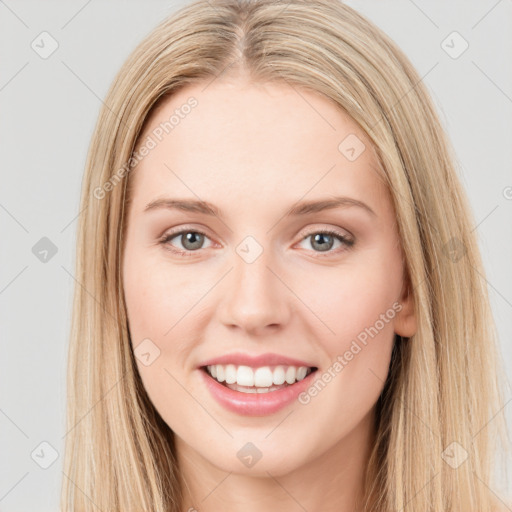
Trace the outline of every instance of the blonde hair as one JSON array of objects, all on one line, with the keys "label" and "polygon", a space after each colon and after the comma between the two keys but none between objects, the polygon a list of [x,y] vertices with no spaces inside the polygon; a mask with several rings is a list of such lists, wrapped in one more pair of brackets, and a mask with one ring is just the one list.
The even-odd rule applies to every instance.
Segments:
[{"label": "blonde hair", "polygon": [[[496,328],[491,314],[481,258],[472,228],[474,221],[456,170],[456,159],[425,87],[405,55],[387,35],[353,9],[335,0],[295,0],[284,5],[276,1],[199,0],[182,8],[157,26],[127,59],[110,88],[93,134],[83,180],[76,255],[76,279],[69,353],[67,427],[61,509],[73,511],[177,512],[182,505],[182,479],[177,464],[173,434],[151,403],[139,377],[131,348],[121,275],[127,194],[134,153],[147,118],[160,101],[187,85],[242,71],[253,83],[277,82],[321,93],[349,115],[370,138],[394,204],[409,286],[414,298],[419,329],[410,339],[396,337],[389,376],[377,405],[376,439],[369,461],[365,485],[367,511],[492,511],[494,506],[492,488],[496,433],[505,441],[504,419],[498,414],[503,404],[503,369],[499,365]],[[443,459],[443,451],[453,443],[459,457],[466,451],[468,459],[455,469]]]}]

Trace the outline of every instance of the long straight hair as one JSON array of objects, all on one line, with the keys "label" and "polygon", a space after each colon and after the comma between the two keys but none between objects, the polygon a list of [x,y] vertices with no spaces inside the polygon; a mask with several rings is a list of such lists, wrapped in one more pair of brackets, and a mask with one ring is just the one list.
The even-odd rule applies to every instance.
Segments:
[{"label": "long straight hair", "polygon": [[336,0],[295,0],[286,4],[271,0],[199,0],[180,9],[157,26],[135,49],[119,71],[107,95],[92,138],[83,179],[76,249],[76,280],[69,351],[67,425],[61,506],[66,511],[179,512],[182,505],[183,484],[176,458],[173,433],[154,408],[142,385],[131,348],[121,273],[126,224],[127,188],[135,161],[134,152],[145,122],[157,104],[188,84],[211,81],[238,71],[255,83],[280,83],[322,94],[352,118],[371,139],[381,174],[392,195],[408,278],[414,299],[419,328],[412,338],[396,337],[388,379],[377,404],[376,435],[365,477],[365,510],[413,512],[490,512],[493,508],[493,468],[496,438],[508,443],[502,409],[504,372],[499,362],[497,334],[490,308],[484,270],[473,229],[475,222],[459,178],[457,160],[425,87],[409,60],[385,33],[353,9]]}]

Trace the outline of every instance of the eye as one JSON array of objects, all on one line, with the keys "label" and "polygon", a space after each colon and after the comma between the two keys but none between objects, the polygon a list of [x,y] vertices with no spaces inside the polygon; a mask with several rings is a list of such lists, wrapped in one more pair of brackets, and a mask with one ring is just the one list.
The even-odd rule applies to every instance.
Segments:
[{"label": "eye", "polygon": [[[204,238],[208,238],[206,234],[197,230],[185,229],[180,231],[164,235],[160,241],[167,249],[182,255],[187,256],[192,255],[193,252],[203,248]],[[180,249],[172,248],[171,240],[175,239],[177,238],[182,246]]]},{"label": "eye", "polygon": [[[195,252],[204,248],[204,243],[205,239],[209,239],[206,234],[201,231],[194,229],[183,229],[179,231],[166,234],[161,238],[160,242],[166,249],[183,256],[191,256]],[[334,230],[325,230],[315,231],[306,235],[301,242],[311,239],[311,245],[315,252],[320,252],[327,253],[326,257],[337,253],[341,250],[333,251],[331,250],[337,240],[344,247],[341,251],[349,249],[354,245],[355,241],[345,235]],[[182,246],[177,248],[170,241],[177,239]]]},{"label": "eye", "polygon": [[341,251],[346,250],[351,248],[354,245],[355,241],[344,235],[334,230],[322,230],[309,233],[302,240],[302,242],[311,239],[310,245],[314,248],[315,252],[320,252],[329,253],[326,255],[331,255],[340,252],[338,251],[330,251],[337,240],[346,249],[341,249]]}]

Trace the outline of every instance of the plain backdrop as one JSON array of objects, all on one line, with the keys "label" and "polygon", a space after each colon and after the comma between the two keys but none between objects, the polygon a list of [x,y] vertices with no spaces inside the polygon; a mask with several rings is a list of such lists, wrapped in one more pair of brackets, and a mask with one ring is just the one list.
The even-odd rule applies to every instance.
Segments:
[{"label": "plain backdrop", "polygon": [[[79,194],[86,153],[101,103],[116,72],[135,45],[162,19],[188,1],[96,0],[41,1],[0,0],[0,149],[1,161],[0,216],[2,231],[0,279],[1,334],[0,375],[0,510],[4,512],[41,512],[58,510],[65,428],[65,378],[71,306]],[[455,148],[461,169],[461,178],[469,196],[476,222],[475,227],[487,272],[487,282],[508,375],[512,375],[512,13],[512,0],[445,1],[365,1],[346,2],[385,30],[409,56],[430,91]],[[508,390],[504,406],[510,418],[512,396]],[[49,250],[46,262],[38,256],[41,246]],[[52,45],[58,45],[53,53],[45,58],[40,54],[52,50]]]}]

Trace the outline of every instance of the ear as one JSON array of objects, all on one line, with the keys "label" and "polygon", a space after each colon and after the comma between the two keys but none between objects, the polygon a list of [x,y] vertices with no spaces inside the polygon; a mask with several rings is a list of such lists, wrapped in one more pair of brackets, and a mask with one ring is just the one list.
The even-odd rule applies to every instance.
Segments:
[{"label": "ear", "polygon": [[403,337],[409,338],[415,334],[417,330],[417,320],[415,312],[415,307],[414,296],[412,292],[409,278],[407,277],[404,282],[401,295],[399,302],[402,307],[395,317],[394,326],[395,333]]}]

